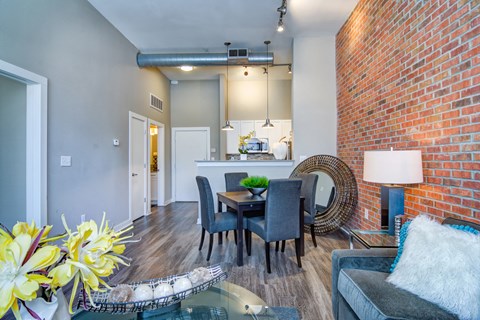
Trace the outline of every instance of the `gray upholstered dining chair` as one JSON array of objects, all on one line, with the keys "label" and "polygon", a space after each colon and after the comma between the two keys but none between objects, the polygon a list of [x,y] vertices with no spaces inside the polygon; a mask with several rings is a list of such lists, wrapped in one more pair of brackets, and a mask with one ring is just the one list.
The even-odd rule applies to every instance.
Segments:
[{"label": "gray upholstered dining chair", "polygon": [[[310,225],[310,231],[314,247],[317,247],[314,225],[315,221],[315,216],[317,212],[315,203],[316,193],[318,178],[318,174],[306,173],[302,173],[297,176],[302,180],[301,190],[301,194],[304,198],[304,225]],[[284,252],[285,248],[285,241],[282,241],[282,246],[281,251]],[[276,244],[276,251],[278,251],[278,241]]]},{"label": "gray upholstered dining chair", "polygon": [[311,174],[300,174],[299,177],[302,181],[301,191],[301,195],[304,196],[304,225],[310,225],[310,230],[313,243],[316,248],[318,243],[316,242],[314,225],[315,221],[315,216],[317,211],[315,201],[318,178],[318,175],[310,173]]},{"label": "gray upholstered dining chair", "polygon": [[225,184],[227,193],[228,192],[242,191],[246,191],[247,189],[239,184],[242,179],[249,177],[247,172],[230,172],[224,174],[225,178]]},{"label": "gray upholstered dining chair", "polygon": [[211,255],[214,239],[214,234],[229,230],[236,230],[237,226],[237,217],[235,213],[229,212],[215,212],[214,206],[214,202],[211,189],[210,184],[207,178],[202,176],[197,176],[196,180],[199,191],[200,199],[202,232],[199,250],[203,249],[202,248],[205,236],[205,231],[209,231],[209,247],[207,257],[207,261],[209,261]]},{"label": "gray upholstered dining chair", "polygon": [[272,242],[295,239],[295,245],[297,261],[299,268],[301,268],[300,245],[300,239],[301,229],[299,216],[301,188],[302,181],[299,179],[273,179],[269,181],[266,198],[265,209],[265,215],[260,217],[247,218],[247,254],[251,255],[251,232],[255,233],[265,241],[265,251],[267,268],[267,272],[271,274],[270,257],[270,243]]}]

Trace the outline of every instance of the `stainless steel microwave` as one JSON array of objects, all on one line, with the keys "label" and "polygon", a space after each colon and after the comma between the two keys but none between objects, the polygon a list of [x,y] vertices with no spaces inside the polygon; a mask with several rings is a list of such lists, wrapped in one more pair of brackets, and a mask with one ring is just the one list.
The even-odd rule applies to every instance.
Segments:
[{"label": "stainless steel microwave", "polygon": [[269,147],[268,138],[251,138],[247,143],[246,150],[250,153],[268,153],[269,149]]}]

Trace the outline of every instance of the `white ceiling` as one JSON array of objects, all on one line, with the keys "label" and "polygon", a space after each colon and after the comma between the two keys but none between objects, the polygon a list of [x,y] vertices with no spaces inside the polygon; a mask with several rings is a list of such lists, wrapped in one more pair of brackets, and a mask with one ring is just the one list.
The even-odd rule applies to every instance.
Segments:
[{"label": "white ceiling", "polygon": [[[231,48],[247,48],[255,52],[265,52],[264,40],[271,40],[270,51],[274,52],[275,64],[292,63],[292,45],[294,37],[316,36],[324,34],[335,35],[346,20],[356,4],[358,0],[287,0],[288,11],[284,18],[285,30],[282,34],[275,31],[279,16],[276,9],[281,6],[282,0],[87,0],[142,53],[178,53],[225,52],[224,41],[232,42]],[[199,67],[188,73],[183,72],[176,68],[167,68],[161,67],[161,71],[171,80],[218,78],[218,73],[224,73],[225,67]],[[232,67],[231,79],[244,79],[242,67]],[[286,67],[276,67],[280,69],[287,71]],[[289,73],[277,72],[281,76]]]}]

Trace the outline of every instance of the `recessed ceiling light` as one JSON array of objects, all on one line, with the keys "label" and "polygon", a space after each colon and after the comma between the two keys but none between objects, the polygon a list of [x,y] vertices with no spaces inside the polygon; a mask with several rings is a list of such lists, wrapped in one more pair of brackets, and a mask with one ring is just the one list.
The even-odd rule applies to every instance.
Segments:
[{"label": "recessed ceiling light", "polygon": [[179,68],[183,71],[188,71],[186,72],[191,71],[193,70],[193,66],[183,65],[185,66],[182,66]]}]

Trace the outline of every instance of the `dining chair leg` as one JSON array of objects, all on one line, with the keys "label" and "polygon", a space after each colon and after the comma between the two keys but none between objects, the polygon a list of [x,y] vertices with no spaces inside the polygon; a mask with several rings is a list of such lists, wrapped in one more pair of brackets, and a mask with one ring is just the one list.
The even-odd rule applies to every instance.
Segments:
[{"label": "dining chair leg", "polygon": [[265,251],[266,261],[267,269],[267,273],[271,273],[270,256],[270,244],[269,242],[265,242]]},{"label": "dining chair leg", "polygon": [[276,241],[275,246],[275,251],[278,252],[279,250],[279,241]]},{"label": "dining chair leg", "polygon": [[247,230],[245,230],[245,239],[247,250],[247,255],[250,256],[251,256],[251,251],[252,235],[251,231]]},{"label": "dining chair leg", "polygon": [[234,237],[235,245],[237,245],[237,232],[238,231],[234,230]]},{"label": "dining chair leg", "polygon": [[295,248],[297,260],[298,267],[301,268],[302,268],[301,259],[301,247],[300,238],[296,238],[298,239],[295,239]]},{"label": "dining chair leg", "polygon": [[311,235],[313,243],[315,248],[317,247],[317,244],[315,235],[315,231],[314,224],[311,224],[310,227]]},{"label": "dining chair leg", "polygon": [[222,245],[223,241],[222,232],[219,232],[218,235],[218,244],[221,245]]},{"label": "dining chair leg", "polygon": [[229,232],[228,229],[225,233],[225,239],[229,238],[228,237]]},{"label": "dining chair leg", "polygon": [[284,240],[282,241],[281,252],[284,253],[285,252],[285,248],[286,240]]},{"label": "dining chair leg", "polygon": [[205,230],[206,232],[205,228],[202,227],[201,240],[199,248],[199,251],[201,251],[204,241],[205,235]]},{"label": "dining chair leg", "polygon": [[209,239],[209,247],[207,257],[207,261],[209,261],[211,256],[213,246],[214,238],[214,234],[210,234]]}]

